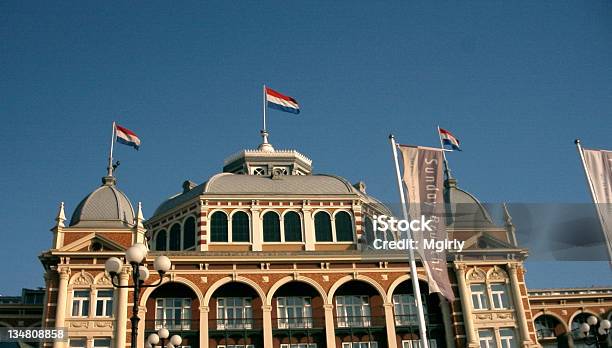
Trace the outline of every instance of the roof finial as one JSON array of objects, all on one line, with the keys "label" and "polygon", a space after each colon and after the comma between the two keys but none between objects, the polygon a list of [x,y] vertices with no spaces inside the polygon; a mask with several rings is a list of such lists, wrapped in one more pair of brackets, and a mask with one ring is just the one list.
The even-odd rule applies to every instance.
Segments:
[{"label": "roof finial", "polygon": [[138,202],[138,207],[135,224],[138,226],[136,227],[142,228],[144,227],[143,224],[144,219],[142,210],[142,206],[141,202]]},{"label": "roof finial", "polygon": [[513,226],[512,218],[510,214],[506,203],[504,201],[503,205],[504,217],[504,221],[506,226]]},{"label": "roof finial", "polygon": [[60,205],[59,209],[58,214],[55,220],[56,222],[56,226],[61,228],[65,227],[65,224],[64,223],[66,219],[65,215],[64,206],[64,202],[61,202]]},{"label": "roof finial", "polygon": [[262,130],[261,129],[261,134],[263,141],[262,139],[262,143],[258,148],[258,150],[265,152],[274,152],[274,148],[273,147],[268,141],[268,138],[269,134],[266,129]]}]

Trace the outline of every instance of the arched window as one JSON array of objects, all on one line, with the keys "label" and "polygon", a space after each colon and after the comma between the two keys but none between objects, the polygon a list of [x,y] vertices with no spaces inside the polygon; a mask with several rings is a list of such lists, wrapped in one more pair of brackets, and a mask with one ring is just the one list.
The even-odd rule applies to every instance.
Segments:
[{"label": "arched window", "polygon": [[264,214],[263,219],[264,242],[280,242],[281,240],[279,215],[276,213],[271,211]]},{"label": "arched window", "polygon": [[185,220],[183,228],[183,245],[184,243],[183,249],[187,249],[191,248],[195,246],[196,238],[196,228],[195,219],[194,217],[190,217]]},{"label": "arched window", "polygon": [[218,212],[213,213],[210,220],[211,221],[210,225],[211,241],[214,242],[228,242],[228,226],[227,215],[220,211],[216,211]]},{"label": "arched window", "polygon": [[249,242],[250,238],[249,217],[245,212],[240,211],[232,214],[232,242]]},{"label": "arched window", "polygon": [[299,214],[295,212],[291,211],[285,214],[283,219],[284,221],[284,226],[285,242],[302,242],[302,237],[301,220]]},{"label": "arched window", "polygon": [[371,218],[366,216],[364,219],[363,225],[363,229],[365,232],[365,236],[366,242],[368,246],[373,246],[373,244],[376,238],[375,233],[373,227],[373,223],[371,219]]},{"label": "arched window", "polygon": [[[536,332],[538,340],[542,339],[555,338],[556,336],[555,329],[558,325],[562,325],[558,319],[553,316],[544,314],[538,317],[534,320],[536,329]],[[565,329],[562,330],[565,331]]]},{"label": "arched window", "polygon": [[181,250],[181,228],[179,224],[178,223],[173,225],[172,224],[169,235],[169,249],[167,250],[172,250],[174,251]]},{"label": "arched window", "polygon": [[155,240],[155,249],[159,251],[165,251],[167,247],[166,244],[167,235],[166,230],[162,230],[157,233]]},{"label": "arched window", "polygon": [[323,241],[333,241],[332,235],[331,220],[329,214],[322,211],[315,214],[315,231],[316,241],[320,242]]},{"label": "arched window", "polygon": [[335,217],[336,241],[353,241],[353,229],[351,217],[347,212],[341,211],[336,214]]},{"label": "arched window", "polygon": [[[577,315],[572,319],[571,325],[571,329],[573,336],[574,334],[574,339],[579,339],[583,338],[580,328],[583,323],[587,323],[587,320],[592,314],[584,312]],[[600,321],[600,318],[598,318],[598,321]]]}]

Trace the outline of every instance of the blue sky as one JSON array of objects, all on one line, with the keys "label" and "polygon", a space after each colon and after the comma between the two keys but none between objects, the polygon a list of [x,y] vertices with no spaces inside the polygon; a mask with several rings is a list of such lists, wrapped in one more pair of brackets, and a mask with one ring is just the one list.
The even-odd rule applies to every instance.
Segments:
[{"label": "blue sky", "polygon": [[[16,294],[21,287],[43,286],[42,269],[36,255],[50,246],[52,225],[59,201],[65,201],[69,215],[83,196],[98,186],[105,169],[112,120],[138,132],[144,143],[139,153],[121,145],[115,155],[122,163],[117,174],[120,186],[134,202],[143,201],[146,216],[165,198],[179,191],[183,179],[201,182],[221,170],[224,158],[239,150],[257,146],[261,120],[261,87],[264,83],[301,101],[302,115],[269,112],[270,141],[278,148],[296,148],[313,159],[316,172],[340,174],[352,181],[365,180],[369,192],[387,202],[397,197],[387,136],[391,131],[404,143],[437,145],[436,124],[451,130],[461,139],[465,151],[448,156],[460,186],[487,202],[586,202],[590,200],[573,141],[578,136],[589,147],[612,148],[609,135],[612,130],[612,2],[604,1],[346,2],[227,1],[209,2],[39,2],[3,1],[0,5],[0,116],[3,123],[0,218],[4,224],[0,263],[11,266],[1,274],[12,280],[0,282],[0,294]],[[605,263],[554,263],[528,263],[528,287],[612,285],[612,274]]]}]

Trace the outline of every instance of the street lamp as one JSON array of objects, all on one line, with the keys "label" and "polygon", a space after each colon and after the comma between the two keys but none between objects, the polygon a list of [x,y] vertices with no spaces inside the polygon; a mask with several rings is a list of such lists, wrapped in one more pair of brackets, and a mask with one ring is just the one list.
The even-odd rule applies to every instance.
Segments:
[{"label": "street lamp", "polygon": [[169,338],[169,342],[166,344],[164,344],[166,339],[169,337],[169,331],[165,328],[160,328],[157,333],[153,333],[149,335],[146,343],[145,344],[145,348],[154,348],[157,344],[161,342],[160,346],[163,348],[175,348],[179,347],[182,342],[182,338],[178,335],[174,335]]},{"label": "street lamp", "polygon": [[131,264],[132,270],[133,285],[122,285],[118,284],[118,275],[123,266],[123,262],[118,257],[112,257],[107,260],[105,264],[105,269],[111,277],[111,281],[114,287],[119,288],[128,288],[133,289],[133,302],[132,317],[130,318],[132,330],[131,333],[131,347],[136,348],[136,344],[138,323],[140,319],[138,316],[138,305],[141,288],[156,287],[160,285],[165,273],[171,268],[171,262],[168,257],[161,255],[156,257],[153,264],[154,268],[159,273],[159,279],[156,283],[144,286],[144,282],[149,278],[150,272],[144,264],[149,249],[142,243],[136,243],[128,248],[125,254],[126,260]]},{"label": "street lamp", "polygon": [[599,345],[604,342],[608,337],[611,325],[612,325],[610,321],[606,319],[602,320],[598,327],[598,318],[592,315],[587,318],[586,323],[582,323],[579,328],[580,333],[584,336],[584,343],[588,345],[594,345],[599,348],[604,346]]}]

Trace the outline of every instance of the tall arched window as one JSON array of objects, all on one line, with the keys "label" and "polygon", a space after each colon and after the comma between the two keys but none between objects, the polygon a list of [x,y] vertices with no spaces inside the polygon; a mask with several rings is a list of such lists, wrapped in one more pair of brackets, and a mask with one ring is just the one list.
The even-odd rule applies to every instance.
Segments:
[{"label": "tall arched window", "polygon": [[301,220],[299,214],[295,212],[291,211],[285,214],[283,218],[284,222],[284,233],[286,242],[302,242],[302,237]]},{"label": "tall arched window", "polygon": [[365,236],[366,242],[369,246],[373,246],[374,241],[376,238],[375,233],[373,227],[373,223],[370,217],[366,216],[363,223],[363,229],[365,232]]},{"label": "tall arched window", "polygon": [[191,248],[195,246],[196,238],[196,226],[194,217],[190,217],[185,220],[183,227],[183,249],[187,249]]},{"label": "tall arched window", "polygon": [[263,219],[264,242],[280,242],[281,240],[279,215],[276,213],[271,211],[264,214]]},{"label": "tall arched window", "polygon": [[173,225],[172,224],[169,235],[169,246],[168,250],[172,250],[174,251],[181,250],[181,228],[179,224],[178,223]]},{"label": "tall arched window", "polygon": [[216,211],[218,212],[213,213],[210,220],[210,224],[211,242],[228,242],[228,226],[227,215],[220,211]]},{"label": "tall arched window", "polygon": [[155,240],[155,249],[159,251],[165,251],[167,248],[166,241],[167,237],[167,233],[166,230],[162,230],[157,233]]},{"label": "tall arched window", "polygon": [[322,211],[315,214],[315,231],[316,241],[320,242],[323,241],[333,241],[332,235],[331,220],[329,214]]},{"label": "tall arched window", "polygon": [[353,241],[353,229],[351,217],[347,212],[341,211],[336,214],[335,217],[336,241]]},{"label": "tall arched window", "polygon": [[249,242],[250,238],[249,217],[245,212],[240,211],[232,214],[232,242]]}]

